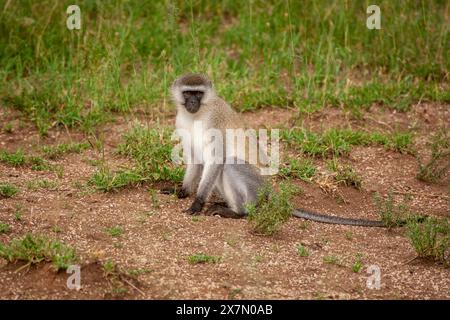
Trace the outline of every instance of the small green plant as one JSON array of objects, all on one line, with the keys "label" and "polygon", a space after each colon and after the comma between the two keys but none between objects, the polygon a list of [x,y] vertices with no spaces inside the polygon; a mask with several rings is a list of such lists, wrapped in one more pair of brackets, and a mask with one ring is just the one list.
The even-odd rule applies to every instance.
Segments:
[{"label": "small green plant", "polygon": [[308,257],[309,255],[309,253],[305,246],[301,244],[300,244],[298,245],[297,246],[297,254],[302,257]]},{"label": "small green plant", "polygon": [[14,217],[16,221],[22,221],[23,217],[22,219],[22,210],[19,205],[17,208],[16,206],[16,209],[14,213]]},{"label": "small green plant", "polygon": [[38,179],[36,180],[32,180],[27,182],[27,188],[30,190],[49,189],[53,189],[57,188],[59,182],[46,179]]},{"label": "small green plant", "polygon": [[334,255],[323,256],[323,262],[327,264],[338,265],[340,265],[340,261],[338,257]]},{"label": "small green plant", "polygon": [[94,186],[97,190],[105,192],[115,191],[120,188],[130,185],[135,185],[145,180],[139,172],[133,169],[131,170],[120,170],[115,172],[111,171],[108,167],[104,166],[98,169],[96,173],[89,179],[88,184]]},{"label": "small green plant", "polygon": [[0,221],[0,234],[7,233],[10,231],[10,226],[8,224],[4,223],[1,223]]},{"label": "small green plant", "polygon": [[148,194],[149,193],[153,208],[158,208],[160,207],[158,195],[156,190],[152,188],[149,188],[148,190]]},{"label": "small green plant", "polygon": [[362,258],[362,254],[358,253],[356,256],[356,260],[355,261],[352,265],[352,270],[354,273],[358,273],[360,271],[363,266]]},{"label": "small green plant", "polygon": [[444,127],[437,131],[437,133],[433,135],[429,144],[431,151],[431,157],[428,162],[424,163],[419,159],[419,170],[416,177],[420,180],[433,183],[439,182],[441,180],[445,177],[450,167],[450,138],[449,131]]},{"label": "small green plant", "polygon": [[65,154],[72,153],[80,153],[90,147],[89,143],[83,142],[85,143],[64,143],[52,146],[45,146],[41,149],[46,157],[53,160],[58,158]]},{"label": "small green plant", "polygon": [[188,256],[188,262],[191,264],[195,264],[214,263],[218,263],[221,259],[221,257],[219,256],[213,256],[200,253],[201,254],[196,254]]},{"label": "small green plant", "polygon": [[396,205],[393,199],[392,193],[388,193],[387,199],[384,199],[380,196],[377,193],[374,198],[378,213],[382,221],[386,227],[391,228],[401,226],[403,226],[408,218],[411,218],[412,214],[406,202],[403,202]]},{"label": "small green plant", "polygon": [[60,242],[41,235],[28,234],[21,238],[15,238],[7,245],[0,244],[0,256],[11,263],[18,261],[23,261],[29,264],[36,264],[42,262],[51,262],[56,271],[63,269],[67,269],[68,266],[75,263],[78,259],[73,248]]},{"label": "small green plant", "polygon": [[345,234],[345,238],[350,241],[352,241],[354,236],[353,237],[353,233],[351,231],[347,231]]},{"label": "small green plant", "polygon": [[102,266],[105,276],[114,276],[117,272],[117,266],[115,262],[111,260],[108,260],[104,262]]},{"label": "small green plant", "polygon": [[234,247],[239,243],[239,238],[236,237],[232,235],[230,235],[225,241],[229,246]]},{"label": "small green plant", "polygon": [[62,228],[57,225],[53,225],[51,228],[52,232],[57,233],[61,233],[63,231]]},{"label": "small green plant", "polygon": [[47,161],[40,157],[38,157],[32,156],[34,157],[29,157],[28,161],[31,165],[31,169],[37,171],[45,171],[50,170],[53,168]]},{"label": "small green plant", "polygon": [[299,227],[301,230],[305,230],[308,229],[309,225],[310,227],[310,222],[308,221],[301,221],[299,225]]},{"label": "small green plant", "polygon": [[346,186],[352,186],[357,189],[361,189],[362,184],[362,180],[361,176],[356,173],[351,165],[341,165],[336,158],[328,162],[328,168],[334,172],[335,172],[335,177],[336,182],[342,184]]},{"label": "small green plant", "polygon": [[316,171],[315,167],[312,161],[307,159],[297,160],[299,159],[291,159],[286,166],[280,168],[279,175],[284,178],[298,178],[309,182],[314,175]]},{"label": "small green plant", "polygon": [[107,230],[106,231],[110,236],[114,237],[118,237],[122,235],[124,231],[122,226],[114,226],[110,228],[105,229]]},{"label": "small green plant", "polygon": [[9,198],[15,196],[18,192],[19,191],[17,187],[12,184],[8,183],[0,183],[0,197]]},{"label": "small green plant", "polygon": [[237,288],[233,289],[229,292],[228,297],[230,299],[234,299],[238,294],[242,293],[243,290],[240,288]]},{"label": "small green plant", "polygon": [[447,264],[449,263],[450,254],[449,250],[450,246],[450,224],[448,219],[444,218],[427,217],[422,223],[412,219],[407,221],[407,234],[419,257],[423,258],[427,258],[443,262]]},{"label": "small green plant", "polygon": [[13,132],[13,123],[11,122],[6,123],[3,127],[3,130],[4,132],[9,134]]},{"label": "small green plant", "polygon": [[193,216],[191,220],[194,222],[200,222],[205,221],[206,218],[203,216]]},{"label": "small green plant", "polygon": [[266,184],[259,190],[258,195],[257,204],[249,204],[246,208],[248,212],[248,219],[253,229],[257,234],[266,235],[271,235],[280,229],[283,223],[287,221],[292,214],[293,207],[290,201],[297,190],[295,187],[287,183],[280,183],[280,190],[277,194],[268,183]]},{"label": "small green plant", "polygon": [[255,261],[253,262],[259,263],[263,261],[264,260],[264,256],[260,254],[256,254],[253,259]]},{"label": "small green plant", "polygon": [[23,151],[22,150],[18,150],[15,152],[9,152],[5,150],[0,150],[0,162],[2,162],[6,164],[14,167],[18,167],[26,164],[26,157]]},{"label": "small green plant", "polygon": [[152,273],[154,271],[153,269],[143,268],[138,268],[134,269],[131,269],[127,271],[127,275],[128,274],[131,276],[136,277],[140,275]]}]

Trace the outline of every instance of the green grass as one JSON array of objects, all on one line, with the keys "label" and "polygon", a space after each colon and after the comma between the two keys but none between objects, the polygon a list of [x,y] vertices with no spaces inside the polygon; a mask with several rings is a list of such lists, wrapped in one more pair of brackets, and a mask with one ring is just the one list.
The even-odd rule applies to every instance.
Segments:
[{"label": "green grass", "polygon": [[106,260],[102,265],[102,268],[104,272],[105,276],[115,276],[117,272],[117,265],[114,261],[110,260]]},{"label": "green grass", "polygon": [[135,170],[125,170],[111,171],[109,167],[101,166],[93,176],[89,179],[88,184],[92,186],[96,189],[100,191],[106,192],[115,191],[126,186],[132,185],[136,185],[140,183],[145,180],[139,172]]},{"label": "green grass", "polygon": [[11,229],[9,225],[5,223],[1,223],[0,221],[0,234],[8,233],[10,230]]},{"label": "green grass", "polygon": [[37,171],[46,171],[54,169],[54,167],[48,163],[45,159],[42,158],[37,156],[32,156],[34,157],[29,157],[28,161],[31,165],[31,169]]},{"label": "green grass", "polygon": [[5,150],[0,150],[0,162],[10,166],[17,167],[30,166],[32,170],[39,171],[43,171],[56,170],[56,167],[52,165],[47,161],[41,157],[37,156],[32,156],[25,154],[22,150],[18,150],[14,152],[10,152]]},{"label": "green grass", "polygon": [[6,123],[3,127],[3,131],[6,133],[11,134],[13,131],[13,123],[11,122]]},{"label": "green grass", "polygon": [[190,264],[199,264],[212,263],[216,263],[220,262],[221,258],[220,256],[214,256],[201,253],[197,254],[189,255],[187,259]]},{"label": "green grass", "polygon": [[134,268],[136,269],[131,269],[127,270],[127,274],[131,276],[136,277],[140,275],[152,273],[154,271],[153,269],[143,268]]},{"label": "green grass", "polygon": [[424,164],[419,158],[419,170],[417,174],[418,179],[426,182],[435,183],[440,182],[447,174],[450,167],[450,134],[447,128],[443,127],[438,130],[431,138],[429,143],[429,147],[431,152],[430,159]]},{"label": "green grass", "polygon": [[300,245],[297,246],[297,254],[301,257],[308,257],[309,255],[309,253],[305,246],[300,244]]},{"label": "green grass", "polygon": [[124,230],[122,226],[114,226],[110,228],[105,229],[107,230],[105,231],[112,237],[119,237],[123,234]]},{"label": "green grass", "polygon": [[166,181],[181,182],[184,173],[183,169],[177,166],[172,163],[172,154],[173,142],[171,142],[171,137],[172,131],[166,128],[151,128],[147,126],[142,126],[137,123],[123,136],[124,142],[118,146],[118,154],[125,155],[131,157],[135,162],[138,170],[144,177],[152,181]]},{"label": "green grass", "polygon": [[80,153],[90,147],[90,143],[62,143],[57,145],[51,146],[45,146],[41,149],[46,157],[53,160],[58,158],[65,154],[72,153]]},{"label": "green grass", "polygon": [[24,152],[22,150],[18,150],[14,152],[9,152],[5,150],[0,150],[0,162],[4,163],[10,166],[17,167],[24,165],[25,165],[26,161],[26,157]]},{"label": "green grass", "polygon": [[408,132],[381,133],[377,132],[373,133],[367,133],[362,131],[347,129],[332,128],[320,133],[314,132],[306,129],[294,128],[281,131],[281,137],[288,145],[293,147],[298,151],[304,154],[317,157],[325,157],[346,155],[351,151],[354,146],[363,145],[382,145],[387,149],[397,151],[403,153],[412,153],[412,134]]},{"label": "green grass", "polygon": [[428,217],[421,223],[410,219],[407,224],[408,236],[419,257],[443,262],[450,265],[450,224],[448,219],[444,218],[440,218]]},{"label": "green grass", "polygon": [[28,234],[21,238],[16,238],[6,245],[0,243],[0,256],[11,263],[18,261],[23,261],[29,264],[36,264],[42,262],[51,262],[56,271],[63,269],[67,269],[68,266],[75,263],[78,259],[75,250],[71,247],[64,244],[57,240],[51,239],[45,236],[39,235]]},{"label": "green grass", "polygon": [[339,257],[338,257],[334,255],[328,255],[323,257],[323,262],[327,264],[336,265],[340,265],[341,263]]},{"label": "green grass", "polygon": [[362,254],[358,253],[356,256],[355,262],[353,263],[351,268],[354,273],[359,273],[363,266],[362,258]]},{"label": "green grass", "polygon": [[19,189],[15,186],[13,184],[7,183],[1,183],[0,181],[0,197],[9,198],[15,196],[19,191]]},{"label": "green grass", "polygon": [[316,169],[312,161],[308,159],[300,159],[302,160],[295,159],[291,159],[285,166],[281,167],[279,171],[279,175],[284,178],[296,178],[301,179],[305,181],[310,182],[316,171]]},{"label": "green grass", "polygon": [[360,175],[356,173],[351,165],[341,165],[337,159],[334,159],[328,162],[328,168],[334,172],[335,174],[334,178],[338,184],[342,184],[346,186],[351,186],[357,189],[361,189],[362,185],[362,179]]},{"label": "green grass", "polygon": [[[113,191],[129,185],[136,185],[143,182],[147,182],[168,181],[179,182],[183,179],[184,170],[179,166],[174,165],[171,159],[173,144],[170,140],[171,131],[168,129],[160,129],[145,127],[135,124],[123,137],[124,142],[119,145],[117,149],[117,153],[131,158],[135,164],[133,168],[114,171],[104,165],[99,167],[94,175],[89,179],[88,184],[92,185],[98,190],[106,192]],[[158,206],[157,198],[155,193],[149,192],[154,206]]]},{"label": "green grass", "polygon": [[375,205],[382,222],[384,223],[386,227],[391,228],[401,226],[405,224],[407,220],[412,218],[413,215],[409,207],[408,202],[404,201],[397,204],[394,201],[392,193],[389,193],[386,199],[377,194],[374,197]]},{"label": "green grass", "polygon": [[275,192],[269,184],[264,185],[258,193],[257,203],[247,205],[248,219],[253,231],[257,234],[264,235],[272,235],[278,231],[281,227],[289,218],[292,215],[293,207],[291,200],[297,189],[292,185],[286,182],[280,184],[280,188],[279,192]]},{"label": "green grass", "polygon": [[27,182],[27,188],[30,190],[35,191],[41,189],[45,189],[49,190],[50,189],[54,189],[58,187],[58,183],[59,182],[46,179],[34,179],[36,180],[31,180]]},{"label": "green grass", "polygon": [[[130,130],[123,135],[123,142],[117,148],[117,153],[131,158],[135,164],[131,169],[124,169],[113,171],[105,165],[99,167],[94,175],[89,179],[88,184],[93,186],[98,190],[106,192],[113,191],[131,185],[136,185],[145,182],[167,181],[180,182],[183,178],[184,170],[179,166],[174,165],[172,161],[172,152],[173,144],[170,140],[171,131],[167,129],[160,129],[145,127],[135,124]],[[150,194],[153,206],[158,206],[156,194],[151,192]]]},{"label": "green grass", "polygon": [[445,1],[378,1],[382,14],[382,30],[370,30],[366,28],[368,2],[364,1],[251,1],[150,1],[145,3],[117,0],[105,2],[97,0],[81,0],[76,3],[81,7],[82,29],[69,31],[65,26],[68,1],[41,1],[38,6],[31,0],[1,2],[0,39],[0,98],[3,104],[20,110],[36,124],[42,135],[55,126],[79,127],[90,132],[116,112],[132,112],[138,109],[151,113],[158,107],[167,108],[168,89],[175,76],[188,71],[208,72],[215,81],[219,92],[241,110],[255,109],[269,105],[280,106],[294,106],[302,112],[310,112],[324,107],[333,106],[348,108],[356,114],[376,102],[402,111],[417,101],[450,101],[446,75],[450,65],[447,56],[450,45]]}]

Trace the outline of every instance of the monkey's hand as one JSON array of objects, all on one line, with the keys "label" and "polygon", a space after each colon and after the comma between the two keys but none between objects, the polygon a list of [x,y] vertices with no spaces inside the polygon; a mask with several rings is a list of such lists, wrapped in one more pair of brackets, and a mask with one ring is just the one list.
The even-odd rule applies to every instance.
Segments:
[{"label": "monkey's hand", "polygon": [[185,198],[189,196],[189,194],[184,188],[180,187],[167,187],[169,188],[164,188],[160,190],[160,193],[165,194],[174,194],[179,198]]},{"label": "monkey's hand", "polygon": [[202,210],[204,205],[204,203],[201,199],[197,198],[196,198],[192,204],[188,209],[182,211],[190,215],[195,215],[199,214]]}]

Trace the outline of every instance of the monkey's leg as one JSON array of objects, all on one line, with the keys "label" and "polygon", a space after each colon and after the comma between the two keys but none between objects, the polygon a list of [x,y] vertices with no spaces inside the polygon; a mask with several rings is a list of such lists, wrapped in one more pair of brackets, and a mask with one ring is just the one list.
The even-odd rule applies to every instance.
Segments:
[{"label": "monkey's leg", "polygon": [[259,188],[262,183],[262,180],[258,173],[254,168],[247,164],[225,164],[223,172],[222,179],[216,184],[221,193],[222,197],[226,200],[228,207],[213,205],[209,211],[207,212],[213,215],[219,215],[223,217],[234,218],[242,218],[247,214],[245,206],[249,203],[255,203],[257,200],[257,193]]},{"label": "monkey's leg", "polygon": [[206,164],[203,170],[201,178],[199,184],[195,200],[190,207],[184,211],[190,214],[197,214],[202,210],[205,203],[208,199],[215,185],[217,178],[222,175],[224,165],[220,164],[210,163],[211,164]]},{"label": "monkey's leg", "polygon": [[178,198],[185,198],[193,193],[200,180],[203,168],[203,165],[199,164],[188,164],[186,170],[183,180],[182,186],[165,188],[161,190],[161,193],[166,194],[176,194]]}]

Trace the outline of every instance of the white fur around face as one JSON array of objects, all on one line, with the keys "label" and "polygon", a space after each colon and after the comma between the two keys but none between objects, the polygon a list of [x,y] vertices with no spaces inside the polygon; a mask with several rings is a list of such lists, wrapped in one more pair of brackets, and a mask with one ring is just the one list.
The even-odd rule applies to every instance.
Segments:
[{"label": "white fur around face", "polygon": [[192,86],[182,85],[180,86],[176,84],[174,84],[171,90],[172,94],[172,98],[177,107],[183,106],[185,104],[185,100],[182,93],[185,91],[199,91],[203,92],[204,95],[201,102],[202,104],[206,104],[210,102],[211,99],[215,96],[215,92],[213,88],[209,88],[203,85],[197,86]]}]

